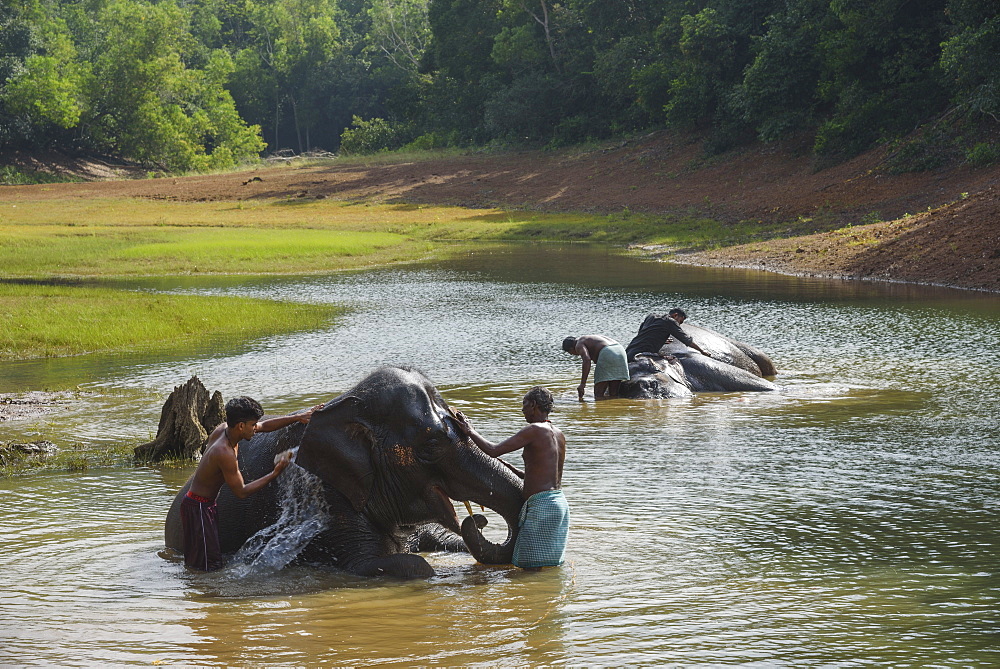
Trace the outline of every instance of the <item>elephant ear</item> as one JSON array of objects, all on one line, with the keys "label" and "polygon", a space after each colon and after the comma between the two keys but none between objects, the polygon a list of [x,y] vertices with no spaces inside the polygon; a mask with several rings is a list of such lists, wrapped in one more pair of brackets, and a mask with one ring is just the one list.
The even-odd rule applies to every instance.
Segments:
[{"label": "elephant ear", "polygon": [[341,396],[314,413],[306,427],[295,462],[341,492],[351,503],[355,510],[360,511],[364,508],[374,482],[374,476],[371,461],[372,438],[370,429],[360,420],[361,401],[353,396]]}]

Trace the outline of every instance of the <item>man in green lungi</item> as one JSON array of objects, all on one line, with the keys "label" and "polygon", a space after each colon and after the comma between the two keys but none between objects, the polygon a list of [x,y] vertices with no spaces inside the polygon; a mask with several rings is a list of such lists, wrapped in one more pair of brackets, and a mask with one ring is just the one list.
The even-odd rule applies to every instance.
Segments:
[{"label": "man in green lungi", "polygon": [[534,568],[559,565],[563,563],[569,524],[569,506],[560,488],[566,449],[564,434],[547,419],[553,404],[552,394],[545,388],[537,386],[527,392],[522,401],[522,413],[529,424],[511,437],[497,444],[492,444],[476,431],[460,411],[456,415],[459,427],[482,451],[494,458],[523,448],[524,473],[523,504],[519,519],[519,530],[512,560],[515,565],[522,568]]},{"label": "man in green lungi", "polygon": [[562,347],[565,352],[582,357],[582,373],[581,382],[577,388],[579,400],[583,401],[587,380],[594,362],[594,392],[595,400],[613,399],[619,396],[620,382],[630,380],[625,348],[615,340],[599,335],[585,335],[578,337],[567,337],[563,340]]}]

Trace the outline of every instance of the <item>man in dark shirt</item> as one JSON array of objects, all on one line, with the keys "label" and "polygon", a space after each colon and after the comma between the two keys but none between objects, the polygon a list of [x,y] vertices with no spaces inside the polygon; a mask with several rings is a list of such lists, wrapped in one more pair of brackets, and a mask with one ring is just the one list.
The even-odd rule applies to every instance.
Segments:
[{"label": "man in dark shirt", "polygon": [[626,348],[627,360],[631,362],[638,353],[658,353],[671,337],[707,356],[712,357],[705,351],[686,333],[682,330],[681,325],[686,319],[686,313],[678,308],[673,308],[667,315],[650,313],[640,326],[639,331]]}]

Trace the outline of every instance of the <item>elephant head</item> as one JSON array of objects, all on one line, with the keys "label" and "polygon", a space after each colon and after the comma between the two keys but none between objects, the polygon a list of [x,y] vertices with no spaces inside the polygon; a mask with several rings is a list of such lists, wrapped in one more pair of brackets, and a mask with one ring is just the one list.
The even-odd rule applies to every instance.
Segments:
[{"label": "elephant head", "polygon": [[371,528],[399,538],[426,524],[438,524],[457,534],[462,532],[451,500],[472,502],[498,511],[509,527],[507,540],[500,544],[488,543],[479,532],[465,534],[468,550],[483,563],[510,563],[516,536],[523,486],[521,480],[504,465],[484,453],[457,431],[450,409],[430,381],[416,370],[398,367],[382,367],[344,394],[314,413],[301,438],[296,464],[315,474],[342,497],[343,517],[359,514]]},{"label": "elephant head", "polygon": [[626,398],[641,399],[685,397],[693,394],[680,362],[674,356],[666,357],[647,355],[638,355],[629,365],[630,380],[621,382],[620,396]]}]

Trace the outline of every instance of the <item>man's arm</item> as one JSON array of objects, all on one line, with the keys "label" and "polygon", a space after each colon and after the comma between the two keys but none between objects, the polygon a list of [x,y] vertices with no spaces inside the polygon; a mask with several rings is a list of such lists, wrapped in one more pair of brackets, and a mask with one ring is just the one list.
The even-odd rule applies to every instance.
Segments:
[{"label": "man's arm", "polygon": [[496,458],[504,454],[521,449],[531,442],[530,432],[534,425],[528,425],[511,437],[497,444],[492,443],[476,431],[461,412],[457,412],[456,421],[461,431],[475,443],[479,448],[492,457]]},{"label": "man's arm", "polygon": [[707,357],[711,357],[711,355],[700,347],[693,339],[690,335],[683,331],[682,326],[672,319],[668,319],[670,322],[671,335],[687,346],[696,350]]},{"label": "man's arm", "polygon": [[218,454],[220,461],[219,465],[226,483],[236,497],[240,499],[245,499],[261,489],[277,477],[290,463],[290,454],[280,459],[271,472],[249,483],[245,483],[239,468],[236,456],[234,452],[226,450]]},{"label": "man's arm", "polygon": [[577,352],[581,355],[582,361],[582,372],[580,385],[578,387],[578,396],[579,400],[583,401],[587,381],[591,370],[592,360],[590,353],[586,346],[581,343],[577,343]]},{"label": "man's arm", "polygon": [[296,422],[308,423],[312,415],[317,410],[323,407],[322,403],[313,407],[305,412],[281,417],[273,418],[258,422],[255,426],[254,433],[264,432],[270,432],[279,429]]},{"label": "man's arm", "polygon": [[[466,417],[460,412],[455,412],[456,421],[460,431],[475,443],[481,450],[495,458],[520,478],[524,479],[525,475],[524,472],[499,457],[502,453],[496,451],[507,442],[501,442],[501,444],[494,445],[479,434],[469,423]],[[511,451],[523,447],[523,445],[511,449]]]}]

